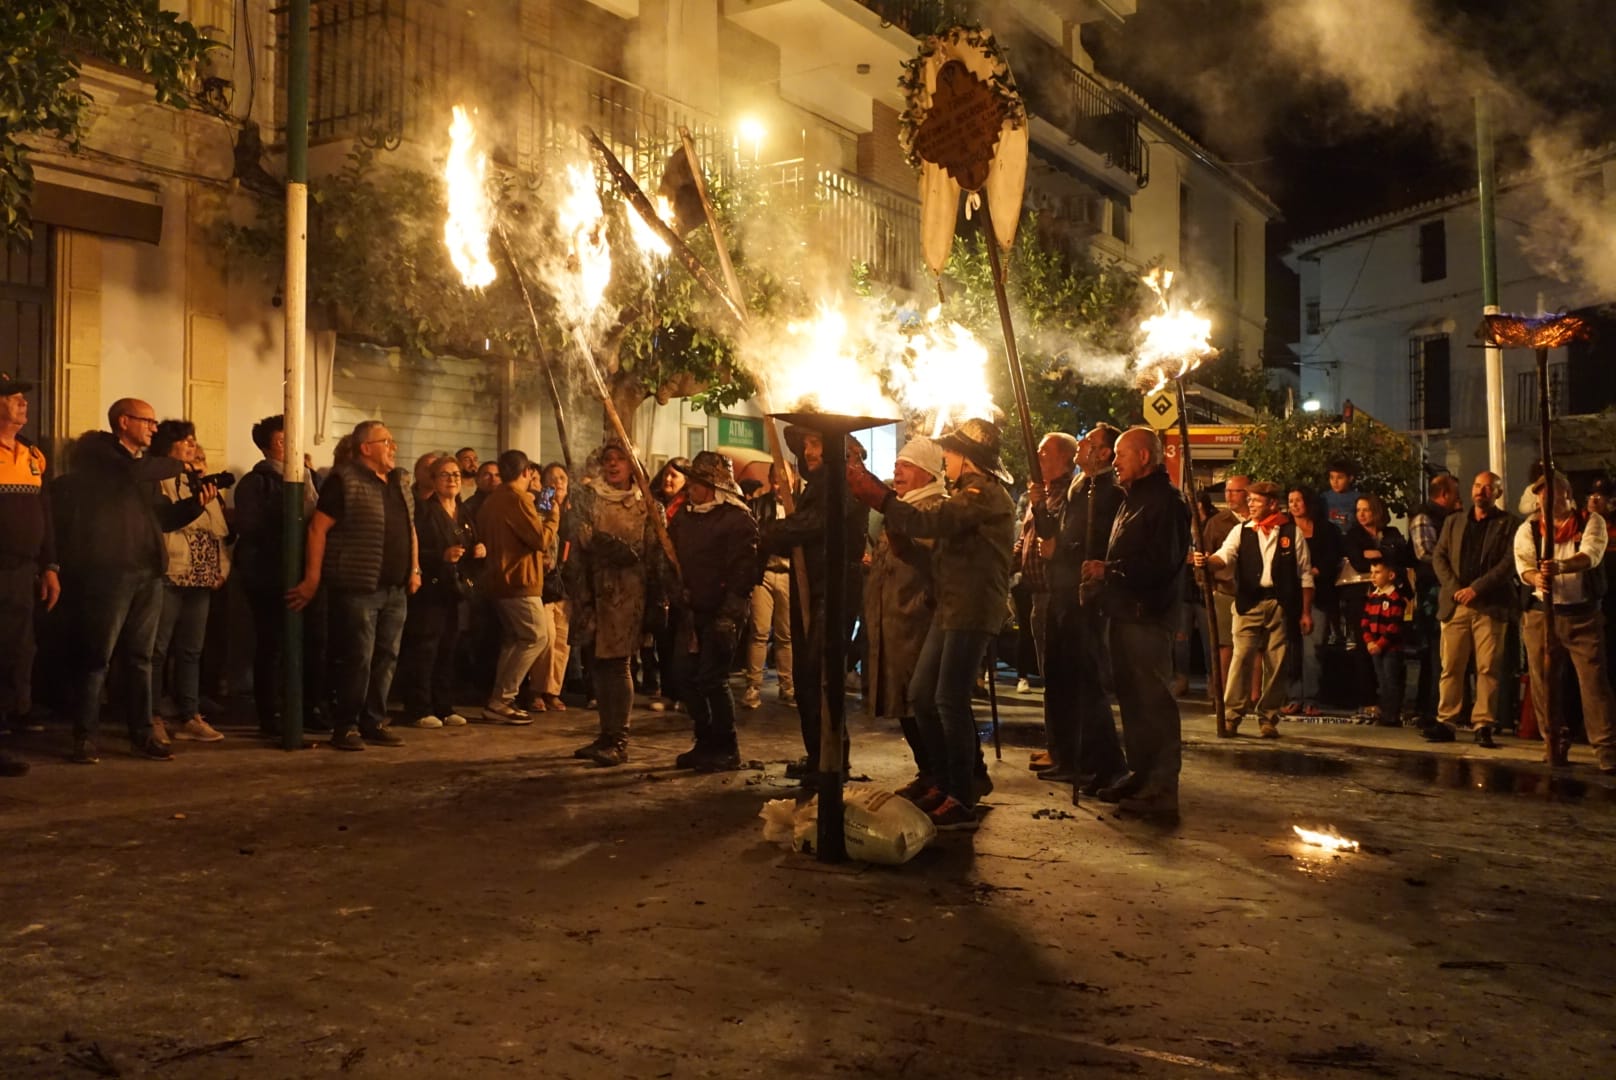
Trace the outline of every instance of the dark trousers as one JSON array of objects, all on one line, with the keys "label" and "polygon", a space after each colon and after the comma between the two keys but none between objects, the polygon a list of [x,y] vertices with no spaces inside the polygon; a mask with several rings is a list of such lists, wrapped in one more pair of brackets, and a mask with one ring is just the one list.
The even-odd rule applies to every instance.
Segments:
[{"label": "dark trousers", "polygon": [[922,647],[909,690],[928,760],[939,764],[935,777],[944,792],[968,807],[976,804],[973,775],[979,749],[971,695],[991,634],[986,631],[940,629],[934,620]]},{"label": "dark trousers", "polygon": [[19,717],[28,713],[32,707],[31,678],[35,655],[35,611],[38,594],[39,568],[32,561],[0,570],[0,641],[5,645],[0,651],[0,714]]},{"label": "dark trousers", "polygon": [[406,719],[412,722],[426,715],[444,716],[454,711],[456,669],[455,659],[459,636],[461,602],[458,597],[426,596],[419,592],[409,598],[400,652],[398,681]]},{"label": "dark trousers", "polygon": [[1414,707],[1415,715],[1433,720],[1437,714],[1440,671],[1440,640],[1441,626],[1436,617],[1438,586],[1432,586],[1418,593],[1418,606],[1414,614],[1413,628],[1419,663]]},{"label": "dark trousers", "polygon": [[88,574],[74,579],[63,593],[72,598],[74,653],[78,661],[78,698],[72,734],[76,740],[92,738],[98,730],[102,695],[115,652],[119,656],[123,680],[111,698],[116,711],[123,715],[132,742],[139,744],[152,736],[152,653],[162,606],[162,581],[157,575],[127,574]]},{"label": "dark trousers", "polygon": [[671,697],[677,693],[678,660],[674,626],[681,614],[676,610],[669,610],[665,624],[656,626],[652,632],[653,644],[641,649],[641,691],[649,695],[663,694]]},{"label": "dark trousers", "polygon": [[1181,734],[1179,709],[1171,689],[1173,628],[1170,614],[1155,620],[1134,622],[1112,619],[1109,628],[1109,640],[1128,767],[1141,778],[1144,786],[1160,791],[1176,792],[1181,765]]},{"label": "dark trousers", "polygon": [[[286,605],[283,592],[274,586],[255,583],[247,587],[247,597],[254,627],[253,688],[259,730],[265,734],[279,734],[284,698],[283,677],[281,667],[285,628]],[[325,589],[321,589],[303,613],[303,705],[306,716],[319,717],[327,705],[328,682],[326,676],[328,662],[326,625],[328,608]]]},{"label": "dark trousers", "polygon": [[[692,718],[696,745],[700,748],[727,751],[736,749],[735,707],[728,681],[731,662],[740,634],[739,626],[732,620],[715,615],[693,616],[697,650],[680,649],[677,655],[677,682],[679,698]],[[685,638],[682,633],[675,635],[675,642],[683,642]]]},{"label": "dark trousers", "polygon": [[1049,752],[1057,767],[1074,768],[1078,773],[1112,780],[1123,772],[1126,765],[1104,683],[1106,620],[1096,606],[1081,607],[1074,602],[1050,603],[1046,643],[1049,654],[1045,679],[1045,721]]},{"label": "dark trousers", "polygon": [[395,672],[407,607],[405,587],[395,585],[370,592],[332,590],[329,598],[331,635],[335,648],[331,665],[336,699],[332,727],[338,737],[357,726],[363,733],[378,730],[385,725],[387,702]]},{"label": "dark trousers", "polygon": [[1406,677],[1405,656],[1400,648],[1393,647],[1370,657],[1376,675],[1379,697],[1378,701],[1382,721],[1388,723],[1399,719],[1403,705]]}]

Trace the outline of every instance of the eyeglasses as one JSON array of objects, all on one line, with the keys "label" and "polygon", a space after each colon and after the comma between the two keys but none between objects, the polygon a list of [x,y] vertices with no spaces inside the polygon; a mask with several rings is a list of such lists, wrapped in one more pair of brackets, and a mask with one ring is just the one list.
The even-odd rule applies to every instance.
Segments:
[{"label": "eyeglasses", "polygon": [[159,426],[159,421],[154,417],[147,417],[126,413],[120,415],[124,418],[150,425],[153,427]]},{"label": "eyeglasses", "polygon": [[450,478],[459,479],[464,475],[458,471],[444,470],[437,474],[438,478]]},{"label": "eyeglasses", "polygon": [[384,439],[376,439],[368,440],[362,445],[386,445],[396,448],[398,443],[389,437]]}]

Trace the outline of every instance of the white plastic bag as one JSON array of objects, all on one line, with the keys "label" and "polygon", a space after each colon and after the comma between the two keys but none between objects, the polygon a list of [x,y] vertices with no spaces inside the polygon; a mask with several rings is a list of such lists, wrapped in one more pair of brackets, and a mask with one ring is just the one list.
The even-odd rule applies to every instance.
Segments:
[{"label": "white plastic bag", "polygon": [[[849,858],[885,865],[900,865],[908,861],[936,836],[935,827],[929,816],[904,799],[889,791],[869,786],[851,786],[844,789],[844,837]],[[796,851],[809,850],[815,838],[817,829],[817,797],[799,805],[793,800],[770,800],[759,813],[764,822],[764,839]]]}]

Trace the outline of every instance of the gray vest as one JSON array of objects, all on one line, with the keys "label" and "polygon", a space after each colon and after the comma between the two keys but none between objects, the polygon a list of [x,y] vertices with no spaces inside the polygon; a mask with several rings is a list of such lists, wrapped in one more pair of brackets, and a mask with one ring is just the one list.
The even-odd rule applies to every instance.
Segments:
[{"label": "gray vest", "polygon": [[[327,481],[339,483],[343,486],[343,516],[328,532],[321,582],[329,588],[373,593],[379,586],[385,540],[386,512],[383,488],[365,466],[348,461],[332,470]],[[409,528],[413,531],[413,500],[408,489],[408,473],[395,467],[386,482],[402,496]]]}]

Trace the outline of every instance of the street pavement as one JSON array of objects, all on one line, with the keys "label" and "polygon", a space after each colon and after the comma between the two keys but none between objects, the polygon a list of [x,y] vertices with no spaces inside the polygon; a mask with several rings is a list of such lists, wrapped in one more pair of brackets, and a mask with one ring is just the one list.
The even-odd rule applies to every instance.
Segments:
[{"label": "street pavement", "polygon": [[[405,731],[406,747],[353,753],[269,750],[238,727],[219,745],[180,744],[173,763],[139,761],[108,744],[97,768],[67,765],[60,733],[21,737],[33,773],[0,783],[1,1076],[344,1077],[971,1077],[1140,1076],[1606,1078],[1616,1072],[1612,842],[1616,840],[1616,784],[1576,750],[1573,770],[1551,774],[1534,745],[1501,737],[1501,749],[1423,744],[1411,730],[1287,722],[1278,741],[1216,740],[1206,707],[1186,702],[1182,824],[1170,830],[1130,820],[1039,780],[1024,767],[1039,734],[1037,694],[1003,696],[1002,752],[978,833],[944,835],[905,867],[829,866],[763,842],[758,812],[764,800],[789,796],[782,763],[799,751],[793,713],[773,703],[741,717],[742,772],[697,777],[671,768],[688,741],[681,714],[637,711],[629,766],[602,771],[569,755],[593,734],[593,713],[544,714],[533,727]],[[853,716],[853,772],[891,787],[912,773],[897,730]],[[1363,847],[1340,855],[1301,844],[1291,827],[1334,828]]]}]

